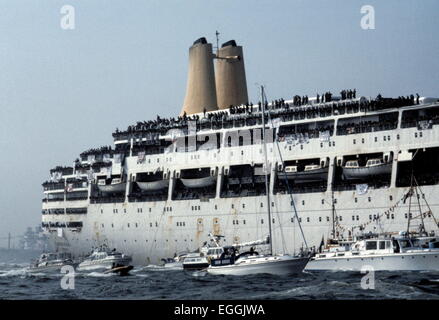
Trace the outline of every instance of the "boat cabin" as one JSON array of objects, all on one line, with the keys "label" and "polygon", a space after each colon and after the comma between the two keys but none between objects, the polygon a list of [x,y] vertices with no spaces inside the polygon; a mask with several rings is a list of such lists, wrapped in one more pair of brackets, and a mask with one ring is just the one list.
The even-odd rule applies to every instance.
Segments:
[{"label": "boat cabin", "polygon": [[371,167],[381,165],[383,164],[383,161],[380,159],[376,159],[377,158],[373,159],[369,159],[366,164],[366,167]]},{"label": "boat cabin", "polygon": [[359,164],[357,160],[350,160],[346,162],[345,167],[348,168],[359,168]]}]

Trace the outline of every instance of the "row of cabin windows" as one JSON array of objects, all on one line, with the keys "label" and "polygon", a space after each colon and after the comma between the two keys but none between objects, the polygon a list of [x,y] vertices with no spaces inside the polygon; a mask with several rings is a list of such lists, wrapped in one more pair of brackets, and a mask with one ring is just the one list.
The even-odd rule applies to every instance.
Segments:
[{"label": "row of cabin windows", "polygon": [[[332,143],[330,142],[329,141],[328,145],[330,148],[332,144],[333,147],[335,147],[335,141],[332,141]],[[324,147],[324,143],[322,141],[320,144],[321,149],[322,148]],[[290,152],[291,150],[291,145],[289,148]],[[300,148],[303,149],[303,147]]]},{"label": "row of cabin windows", "polygon": [[[383,136],[383,141],[391,141],[391,136],[389,135],[385,136]],[[363,144],[365,143],[365,139],[363,137],[361,140],[362,145]],[[378,137],[374,137],[374,142],[378,142]],[[398,141],[400,139],[400,135],[398,134],[396,135]],[[353,139],[353,144],[356,144],[356,139]]]},{"label": "row of cabin windows", "polygon": [[[239,225],[239,220],[232,220],[233,225]],[[242,222],[245,226],[246,223],[246,220],[242,220]]]},{"label": "row of cabin windows", "polygon": [[[201,210],[201,208],[198,204],[198,206],[192,206],[191,209],[193,211],[197,211]],[[165,207],[165,211],[168,212],[172,212],[172,207]],[[137,209],[138,214],[143,212],[143,208],[137,208]],[[359,198],[355,197],[354,199],[355,203],[357,203]],[[113,209],[113,213],[118,213],[118,209]],[[260,206],[262,208],[264,207],[264,203],[262,202],[261,201]],[[325,204],[325,199],[322,199],[320,203]],[[241,205],[244,210],[246,206],[246,205],[245,203]],[[334,198],[334,204],[337,204],[337,200],[338,199]],[[391,202],[393,198],[394,197],[390,195],[389,198]],[[302,200],[302,204],[304,207],[305,203],[305,200]],[[234,210],[235,206],[233,203],[231,206],[232,210],[233,208]],[[215,211],[216,209],[217,211],[218,207],[216,204],[214,207]],[[276,206],[274,202],[271,203],[272,207]],[[368,197],[368,202],[371,202],[371,197]],[[426,198],[424,194],[422,194],[422,198]],[[151,208],[149,208],[149,212],[153,212]],[[420,196],[418,193],[417,197],[420,198]],[[101,209],[101,213],[103,213],[103,209]],[[126,209],[124,209],[124,213],[126,213]],[[293,205],[293,202],[290,204]]]},{"label": "row of cabin windows", "polygon": [[[343,221],[343,217],[342,216],[338,216],[335,218],[339,221]],[[330,217],[328,216],[326,216],[326,222],[330,222]],[[311,221],[310,217],[307,217],[306,220],[307,223],[311,222]],[[319,217],[318,220],[319,222],[323,222],[324,219],[321,217]],[[293,223],[295,222],[295,218],[293,216],[291,219],[292,224]],[[302,222],[302,218],[300,216],[298,220],[299,222],[300,223]]]}]

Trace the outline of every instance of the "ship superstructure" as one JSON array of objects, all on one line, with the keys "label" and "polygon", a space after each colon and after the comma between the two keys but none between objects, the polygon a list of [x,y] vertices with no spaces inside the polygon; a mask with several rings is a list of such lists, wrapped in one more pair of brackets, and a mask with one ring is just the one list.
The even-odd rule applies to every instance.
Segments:
[{"label": "ship superstructure", "polygon": [[[337,205],[337,221],[343,222],[344,230],[337,229],[338,236],[351,237],[357,231],[397,231],[406,229],[410,219],[416,228],[416,219],[423,218],[428,230],[439,230],[432,213],[439,209],[439,110],[439,99],[422,97],[372,98],[351,96],[333,97],[326,93],[322,98],[295,97],[291,100],[280,99],[266,105],[265,125],[269,166],[265,166],[262,145],[262,104],[247,104],[217,109],[213,103],[205,110],[187,97],[181,116],[175,118],[144,121],[113,133],[114,145],[89,150],[82,153],[72,167],[58,167],[51,170],[51,179],[43,184],[44,190],[42,225],[57,248],[68,250],[77,256],[86,254],[91,248],[105,245],[131,255],[135,264],[160,263],[161,259],[200,248],[207,239],[207,234],[224,235],[224,245],[262,238],[268,234],[265,171],[269,170],[269,187],[272,215],[273,251],[296,253],[303,245],[293,209],[294,204],[309,245],[316,246],[332,232],[332,205]],[[430,211],[420,210],[422,217],[413,216],[403,199],[414,175],[422,191],[419,196],[429,199]],[[208,99],[215,101],[215,94],[209,92]],[[193,45],[206,45],[203,40]],[[242,61],[235,56],[230,61]],[[240,100],[244,95],[236,93]]]}]

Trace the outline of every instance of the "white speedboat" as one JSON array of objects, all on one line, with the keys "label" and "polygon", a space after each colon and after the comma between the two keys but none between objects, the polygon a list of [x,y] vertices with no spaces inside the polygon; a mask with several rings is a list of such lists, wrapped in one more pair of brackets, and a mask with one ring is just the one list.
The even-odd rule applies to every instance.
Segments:
[{"label": "white speedboat", "polygon": [[124,266],[129,265],[132,259],[130,256],[117,252],[114,248],[111,252],[107,247],[101,247],[96,249],[83,261],[79,264],[77,270],[79,271],[102,270],[106,270],[111,269],[116,266]]},{"label": "white speedboat", "polygon": [[27,271],[32,273],[39,272],[43,272],[60,271],[63,266],[70,265],[74,267],[77,265],[73,260],[70,253],[62,252],[57,253],[42,253],[38,260],[31,264]]},{"label": "white speedboat", "polygon": [[338,245],[331,246],[311,259],[306,267],[305,271],[360,271],[367,266],[376,271],[439,271],[439,239],[434,237],[409,237],[406,232],[400,232],[398,236],[391,237],[387,236],[377,236],[352,242],[342,242]]},{"label": "white speedboat", "polygon": [[358,160],[353,160],[347,161],[343,169],[343,176],[345,180],[359,179],[366,178],[372,176],[382,175],[391,173],[392,165],[391,163],[384,163],[381,159],[378,158],[374,159],[369,159],[364,167],[359,166]]}]

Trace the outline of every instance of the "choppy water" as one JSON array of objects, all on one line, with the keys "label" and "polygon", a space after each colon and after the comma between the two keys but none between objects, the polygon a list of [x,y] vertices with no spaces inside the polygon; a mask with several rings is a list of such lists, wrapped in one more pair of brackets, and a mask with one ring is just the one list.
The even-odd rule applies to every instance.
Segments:
[{"label": "choppy water", "polygon": [[237,276],[216,276],[200,272],[192,272],[176,270],[169,270],[156,266],[138,267],[132,270],[130,276],[123,277],[95,272],[77,272],[75,276],[75,290],[65,290],[61,288],[61,278],[65,275],[58,273],[41,273],[31,274],[26,271],[29,263],[3,262],[0,266],[0,299],[158,299],[255,299],[259,300],[276,299],[439,299],[439,273],[401,272],[396,273],[382,272],[375,273],[375,290],[365,290],[361,288],[361,278],[365,275],[358,273],[328,272],[324,273],[304,273],[298,276],[273,276],[267,275]]}]

